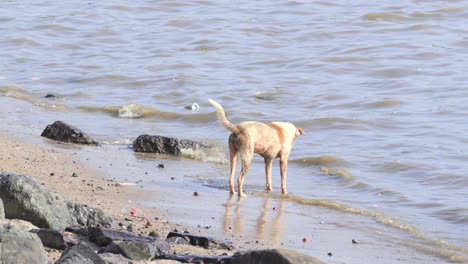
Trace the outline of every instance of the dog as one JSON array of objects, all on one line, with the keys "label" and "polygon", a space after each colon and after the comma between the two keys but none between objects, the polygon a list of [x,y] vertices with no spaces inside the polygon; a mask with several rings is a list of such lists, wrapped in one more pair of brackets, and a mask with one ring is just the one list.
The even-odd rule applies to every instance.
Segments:
[{"label": "dog", "polygon": [[294,124],[287,122],[274,122],[267,124],[254,121],[250,121],[242,122],[236,126],[229,121],[226,117],[225,112],[221,105],[213,100],[208,99],[209,103],[215,107],[217,113],[217,117],[220,123],[231,132],[229,137],[230,167],[230,174],[229,183],[231,195],[235,193],[234,180],[237,160],[239,155],[241,159],[241,172],[237,180],[239,197],[245,197],[243,190],[243,185],[246,175],[250,168],[254,153],[256,153],[263,157],[265,162],[266,186],[266,191],[272,191],[271,174],[272,161],[277,158],[280,158],[281,185],[281,194],[287,194],[286,177],[287,173],[288,159],[294,143],[298,136],[306,135],[302,128],[297,128]]}]

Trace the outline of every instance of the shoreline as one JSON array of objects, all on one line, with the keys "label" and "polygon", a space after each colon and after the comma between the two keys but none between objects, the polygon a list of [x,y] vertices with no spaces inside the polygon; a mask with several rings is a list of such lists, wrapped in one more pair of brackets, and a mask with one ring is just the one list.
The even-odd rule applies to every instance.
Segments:
[{"label": "shoreline", "polygon": [[[79,159],[52,147],[48,148],[28,143],[11,135],[0,134],[0,173],[12,173],[31,177],[51,191],[75,202],[99,209],[114,219],[114,225],[132,225],[133,233],[147,236],[152,231],[165,238],[169,232],[176,230],[183,232],[190,231],[190,233],[211,236],[210,232],[199,227],[185,226],[175,223],[170,223],[157,209],[144,206],[129,199],[133,197],[141,197],[147,194],[134,183],[120,182],[108,179]],[[175,245],[172,250],[178,254],[219,255],[231,255],[237,250],[242,250],[242,245],[230,240],[234,246],[234,250],[206,249],[199,247],[183,245]],[[54,262],[59,259],[61,252],[54,250],[48,251],[49,261]],[[136,217],[130,217],[131,207],[137,207]],[[128,210],[123,210],[122,204],[127,204]],[[143,218],[140,212],[144,212]]]},{"label": "shoreline", "polygon": [[[426,254],[410,248],[404,248],[391,238],[383,243],[379,240],[382,236],[363,232],[360,228],[374,225],[373,220],[350,216],[346,218],[357,227],[351,229],[349,223],[343,226],[340,213],[321,207],[312,208],[312,213],[307,215],[309,226],[298,226],[288,218],[287,210],[299,211],[301,206],[292,208],[288,201],[274,195],[252,194],[241,202],[234,197],[228,197],[227,192],[195,182],[192,178],[171,180],[173,170],[193,170],[200,162],[167,157],[136,155],[125,151],[115,151],[115,146],[90,147],[49,141],[41,142],[42,138],[29,135],[11,135],[4,131],[0,133],[0,171],[31,176],[50,190],[76,202],[100,209],[113,218],[116,225],[132,225],[134,234],[146,235],[153,230],[162,237],[175,230],[212,237],[218,240],[231,242],[235,250],[209,250],[199,247],[175,245],[173,249],[174,253],[194,255],[231,255],[238,251],[262,249],[291,249],[330,263],[360,263],[366,259],[379,263],[424,263],[443,260],[432,254]],[[136,207],[145,214],[145,219],[135,217],[129,221],[131,207]],[[141,177],[155,177],[156,185],[148,186],[141,182]],[[61,252],[51,251],[48,259],[55,262],[60,256]],[[152,170],[131,163],[148,164],[149,159]],[[168,166],[162,170],[156,168],[160,160]],[[351,244],[354,239],[365,241],[359,245]],[[386,228],[378,229],[386,234],[392,231]],[[224,212],[217,212],[216,206],[222,206]],[[186,212],[187,206],[191,206],[192,215]],[[213,167],[215,165],[201,163],[201,166]],[[194,196],[194,190],[199,190],[200,196]],[[151,221],[152,225],[148,228],[146,219]],[[333,252],[333,257],[327,256],[327,252]],[[208,226],[215,221],[217,226]],[[128,160],[131,156],[136,160]]]}]

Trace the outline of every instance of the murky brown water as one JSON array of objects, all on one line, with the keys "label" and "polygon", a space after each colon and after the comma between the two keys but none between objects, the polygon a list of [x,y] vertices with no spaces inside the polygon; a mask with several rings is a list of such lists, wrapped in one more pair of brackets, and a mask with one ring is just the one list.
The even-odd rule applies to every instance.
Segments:
[{"label": "murky brown water", "polygon": [[[46,1],[4,1],[0,10],[0,95],[1,131],[14,130],[26,137],[39,134],[44,127],[56,120],[64,120],[79,127],[108,144],[97,155],[88,150],[86,155],[116,160],[128,166],[119,169],[106,168],[113,177],[141,180],[148,187],[166,193],[165,199],[150,202],[163,210],[175,210],[173,218],[184,223],[195,224],[200,220],[222,233],[227,225],[245,237],[318,255],[323,253],[318,245],[297,243],[303,232],[310,232],[325,245],[327,232],[366,237],[370,241],[384,241],[393,245],[396,254],[414,251],[421,255],[399,261],[426,263],[432,256],[441,261],[466,261],[468,252],[468,197],[466,193],[468,185],[468,107],[465,101],[468,96],[468,30],[466,26],[468,7],[467,1],[386,1],[382,2],[356,1],[327,2],[323,1],[256,2],[242,1],[100,1],[95,3]],[[228,132],[219,126],[206,98],[213,98],[224,106],[230,120],[235,123],[246,120],[273,121],[290,121],[303,128],[308,134],[296,142],[289,168],[288,188],[291,194],[288,198],[277,196],[279,181],[277,163],[274,168],[275,194],[267,195],[263,192],[264,181],[262,160],[257,158],[246,180],[247,199],[240,202],[228,200],[226,152]],[[157,134],[207,141],[218,146],[218,152],[197,153],[198,160],[171,161],[163,172],[153,169],[161,157],[137,157],[125,146],[142,133]],[[359,262],[363,258],[351,249],[345,255],[326,260],[339,263]],[[210,200],[200,203],[191,197],[194,188],[210,194]],[[185,108],[195,102],[201,107],[197,112]],[[57,98],[43,98],[51,93]]]}]

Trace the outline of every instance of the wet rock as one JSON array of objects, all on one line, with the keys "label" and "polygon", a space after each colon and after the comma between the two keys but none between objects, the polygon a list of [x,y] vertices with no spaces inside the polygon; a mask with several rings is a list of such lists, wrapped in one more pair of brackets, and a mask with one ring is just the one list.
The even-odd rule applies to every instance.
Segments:
[{"label": "wet rock", "polygon": [[152,242],[156,241],[156,238],[152,237],[143,236],[139,236],[136,234],[130,232],[114,230],[100,227],[88,227],[88,233],[89,239],[97,245],[103,247],[107,246],[114,241],[131,241],[148,242]]},{"label": "wet rock", "polygon": [[97,253],[95,253],[93,249],[84,243],[82,242],[77,245],[67,249],[62,254],[59,260],[54,264],[78,264],[87,263],[92,264],[107,264]]},{"label": "wet rock", "polygon": [[0,221],[1,221],[5,219],[5,215],[3,202],[1,198],[0,199]]},{"label": "wet rock", "polygon": [[141,135],[133,142],[134,152],[154,153],[174,155],[181,155],[184,149],[195,150],[208,147],[208,145],[198,142],[188,140],[171,138],[162,136]]},{"label": "wet rock", "polygon": [[34,229],[29,232],[37,234],[41,241],[44,246],[50,248],[59,250],[63,250],[69,247],[73,246],[77,244],[77,242],[72,240],[69,238],[65,236],[61,232],[51,229]]},{"label": "wet rock", "polygon": [[69,201],[58,195],[49,191],[43,186],[30,177],[11,174],[0,174],[0,199],[4,200],[5,217],[11,219],[20,219],[28,221],[41,228],[50,228],[58,230],[62,230],[68,226],[79,224],[82,225],[100,225],[107,226],[112,224],[112,218],[105,216],[101,210],[90,208],[86,206]]},{"label": "wet rock", "polygon": [[[227,264],[231,263],[231,257],[227,256],[210,256],[190,255],[189,255],[167,254],[163,256],[160,257],[164,259],[176,261],[184,263],[195,263],[214,264]],[[275,262],[270,262],[273,263],[277,263]]]},{"label": "wet rock", "polygon": [[48,260],[46,252],[38,236],[35,234],[30,233],[26,231],[17,230],[13,228],[0,228],[0,263],[17,263],[46,264]]},{"label": "wet rock", "polygon": [[169,239],[173,237],[180,237],[184,239],[194,246],[199,246],[208,249],[224,249],[231,250],[234,248],[231,243],[226,242],[222,242],[215,239],[209,237],[199,236],[187,233],[171,232],[167,235],[167,239]]},{"label": "wet rock", "polygon": [[265,250],[256,250],[250,251],[238,252],[233,255],[231,259],[231,264],[268,264],[272,263],[279,264],[320,264],[325,263],[315,258],[299,253],[295,251],[282,249],[269,249]]},{"label": "wet rock", "polygon": [[120,240],[115,240],[110,243],[103,251],[105,253],[109,253],[120,254],[127,258],[137,261],[150,260],[162,256],[166,254],[170,251],[170,245],[164,241],[160,240],[148,241],[142,241],[136,240],[132,241]]},{"label": "wet rock", "polygon": [[47,126],[43,132],[42,132],[41,136],[57,141],[70,143],[90,145],[101,145],[96,141],[94,140],[79,129],[73,126],[68,124],[61,121],[57,121],[52,124]]}]

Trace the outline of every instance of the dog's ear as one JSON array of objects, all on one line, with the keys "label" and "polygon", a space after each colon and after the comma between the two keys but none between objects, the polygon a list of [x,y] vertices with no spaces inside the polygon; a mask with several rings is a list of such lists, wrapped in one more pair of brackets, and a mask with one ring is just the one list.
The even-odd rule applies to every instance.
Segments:
[{"label": "dog's ear", "polygon": [[296,128],[296,136],[305,135],[305,132],[300,128]]}]

